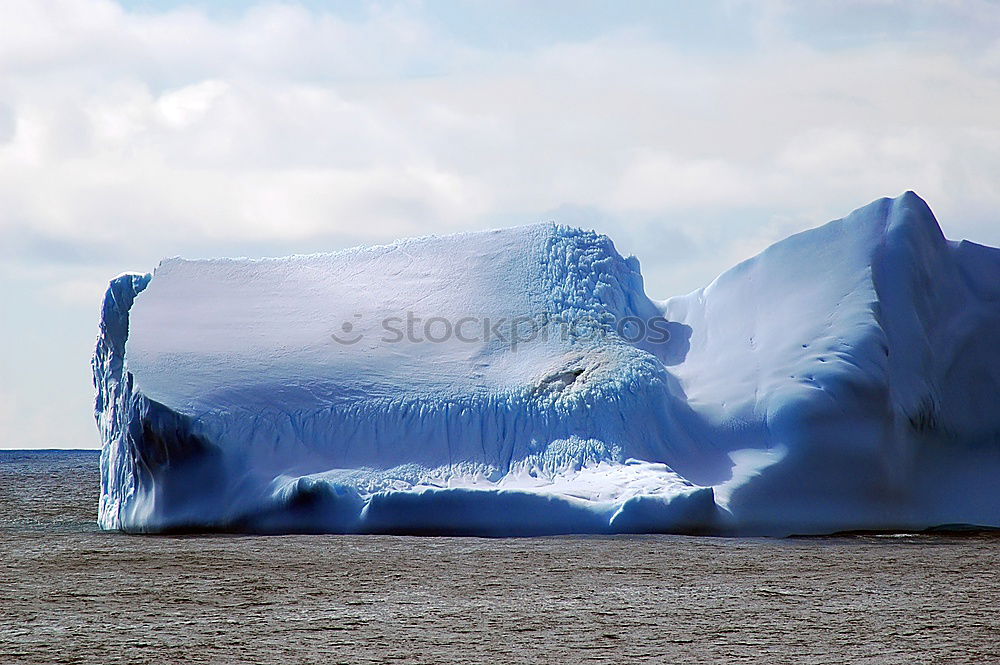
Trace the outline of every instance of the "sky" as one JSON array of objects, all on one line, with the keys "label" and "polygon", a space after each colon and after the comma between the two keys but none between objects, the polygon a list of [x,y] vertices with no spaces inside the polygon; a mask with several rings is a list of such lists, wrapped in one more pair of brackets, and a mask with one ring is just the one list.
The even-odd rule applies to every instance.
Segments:
[{"label": "sky", "polygon": [[0,302],[0,448],[99,448],[89,363],[107,280],[124,271],[150,272],[163,257],[268,256],[325,251],[410,236],[492,228],[552,220],[610,234],[621,252],[639,257],[649,296],[662,299],[706,285],[720,272],[792,233],[838,218],[874,199],[913,189],[929,202],[948,237],[1000,246],[1000,3],[986,0],[707,1],[508,0],[238,2],[234,0],[5,0],[0,6]]}]

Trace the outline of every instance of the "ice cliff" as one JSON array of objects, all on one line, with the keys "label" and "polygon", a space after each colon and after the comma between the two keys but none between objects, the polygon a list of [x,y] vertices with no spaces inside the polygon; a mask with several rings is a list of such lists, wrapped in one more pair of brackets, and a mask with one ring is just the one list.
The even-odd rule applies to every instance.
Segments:
[{"label": "ice cliff", "polygon": [[152,275],[124,275],[113,280],[106,294],[94,363],[97,421],[103,437],[100,526],[138,532],[202,530],[508,535],[640,532],[767,534],[820,533],[850,529],[912,529],[959,522],[1000,527],[1000,250],[944,238],[928,206],[910,191],[897,199],[882,199],[819,228],[785,239],[691,294],[658,302],[646,297],[637,260],[620,256],[607,236],[553,225],[406,240],[391,245],[280,259],[164,260]]}]

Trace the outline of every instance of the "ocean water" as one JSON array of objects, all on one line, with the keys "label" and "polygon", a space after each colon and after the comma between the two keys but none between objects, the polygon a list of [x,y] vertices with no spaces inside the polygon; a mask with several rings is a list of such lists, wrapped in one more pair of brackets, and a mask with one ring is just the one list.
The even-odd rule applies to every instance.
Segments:
[{"label": "ocean water", "polygon": [[129,536],[97,530],[98,456],[93,452],[0,452],[0,663],[662,663],[666,662],[857,663],[1000,663],[1000,539],[990,535],[942,536],[908,534],[776,540],[673,537],[572,537],[507,539],[322,536]]}]

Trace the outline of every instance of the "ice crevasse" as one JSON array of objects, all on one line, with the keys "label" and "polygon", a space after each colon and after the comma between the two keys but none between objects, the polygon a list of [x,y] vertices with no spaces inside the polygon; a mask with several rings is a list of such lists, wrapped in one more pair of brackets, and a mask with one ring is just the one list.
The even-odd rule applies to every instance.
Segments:
[{"label": "ice crevasse", "polygon": [[219,530],[262,533],[300,532],[507,535],[644,532],[785,535],[867,529],[916,529],[951,524],[1000,525],[1000,249],[946,240],[926,203],[909,191],[898,198],[878,200],[841,219],[785,239],[691,293],[656,302],[645,294],[637,259],[620,255],[606,236],[551,224],[400,241],[390,245],[275,259],[163,260],[152,275],[126,274],[113,279],[105,297],[93,364],[97,422],[102,435],[100,526],[132,532]]}]

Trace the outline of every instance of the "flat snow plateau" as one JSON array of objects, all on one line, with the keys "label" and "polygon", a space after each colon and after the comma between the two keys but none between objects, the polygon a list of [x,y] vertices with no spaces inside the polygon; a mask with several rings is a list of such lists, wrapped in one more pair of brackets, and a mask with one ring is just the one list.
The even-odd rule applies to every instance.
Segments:
[{"label": "flat snow plateau", "polygon": [[553,225],[406,240],[391,245],[280,259],[164,260],[152,275],[126,274],[113,280],[106,295],[94,362],[97,419],[103,438],[100,522],[103,528],[142,532],[198,530],[506,535],[639,532],[767,534],[820,533],[853,529],[914,529],[954,523],[1000,526],[1000,403],[1000,249],[946,240],[925,202],[909,191],[897,199],[882,199],[828,225],[787,238],[691,294],[657,302],[645,296],[637,259],[620,256],[607,236]]}]

